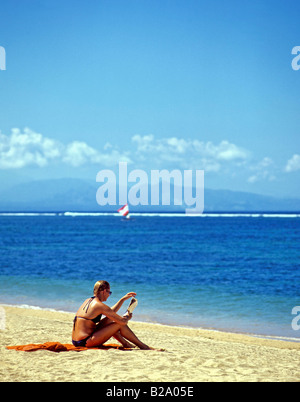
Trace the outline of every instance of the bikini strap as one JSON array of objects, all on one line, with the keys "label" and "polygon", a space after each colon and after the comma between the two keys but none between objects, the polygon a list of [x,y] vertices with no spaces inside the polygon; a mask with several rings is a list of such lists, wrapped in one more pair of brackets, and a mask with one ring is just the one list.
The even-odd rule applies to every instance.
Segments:
[{"label": "bikini strap", "polygon": [[90,305],[92,301],[95,297],[94,295],[93,297],[91,297],[83,308],[83,311],[85,308],[85,313],[87,313]]},{"label": "bikini strap", "polygon": [[73,322],[73,330],[75,330],[75,325],[77,320],[77,316],[75,316]]},{"label": "bikini strap", "polygon": [[[83,308],[83,310],[86,309],[85,311],[87,314],[90,304],[95,297],[96,296],[94,296],[90,298]],[[73,327],[75,330],[75,326],[77,319],[77,318],[81,318],[86,320],[90,320],[93,321],[92,319],[84,317],[79,316],[75,316],[74,320],[73,323],[74,321]]]}]

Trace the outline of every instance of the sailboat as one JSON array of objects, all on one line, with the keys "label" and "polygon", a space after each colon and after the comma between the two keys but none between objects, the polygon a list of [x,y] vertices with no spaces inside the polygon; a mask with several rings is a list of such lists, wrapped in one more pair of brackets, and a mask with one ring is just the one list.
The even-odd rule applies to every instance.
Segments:
[{"label": "sailboat", "polygon": [[130,219],[129,208],[128,204],[126,204],[118,210],[118,213],[124,217],[124,218],[129,219]]}]

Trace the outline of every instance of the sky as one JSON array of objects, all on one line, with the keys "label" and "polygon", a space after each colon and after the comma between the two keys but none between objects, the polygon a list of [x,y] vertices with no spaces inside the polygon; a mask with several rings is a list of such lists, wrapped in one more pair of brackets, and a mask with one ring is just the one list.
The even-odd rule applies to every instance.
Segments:
[{"label": "sky", "polygon": [[87,2],[75,0],[0,0],[0,45],[5,51],[5,69],[0,70],[0,188],[4,189],[13,183],[56,178],[78,178],[95,181],[97,173],[103,169],[116,170],[120,161],[128,162],[128,169],[181,169],[205,170],[205,188],[224,189],[285,197],[300,197],[300,71],[292,69],[293,48],[300,45],[299,0],[210,0],[91,0]]}]

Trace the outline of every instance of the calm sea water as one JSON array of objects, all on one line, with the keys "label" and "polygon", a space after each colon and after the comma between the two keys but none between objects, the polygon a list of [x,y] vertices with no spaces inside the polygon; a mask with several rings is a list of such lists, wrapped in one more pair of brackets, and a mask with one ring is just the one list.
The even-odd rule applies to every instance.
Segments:
[{"label": "calm sea water", "polygon": [[[110,306],[128,291],[136,291],[139,304],[134,314],[135,320],[175,325],[179,325],[284,337],[300,338],[300,331],[292,330],[292,308],[300,305],[300,215],[284,216],[263,216],[259,215],[183,217],[177,216],[148,216],[138,215],[127,221],[113,215],[32,215],[2,215],[0,217],[0,303],[5,304],[34,306],[75,312],[83,300],[92,294],[93,284],[100,279],[109,280],[113,294],[107,302]],[[125,304],[120,313],[126,311]]]}]

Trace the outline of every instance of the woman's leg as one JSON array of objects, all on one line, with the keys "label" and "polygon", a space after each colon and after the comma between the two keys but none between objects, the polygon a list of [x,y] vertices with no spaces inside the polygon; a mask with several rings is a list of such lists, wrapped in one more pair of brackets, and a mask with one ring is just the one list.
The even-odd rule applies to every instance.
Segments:
[{"label": "woman's leg", "polygon": [[112,322],[105,326],[100,328],[93,333],[87,341],[86,346],[89,347],[99,346],[106,342],[109,338],[115,335],[120,331],[121,336],[123,337],[137,346],[141,349],[145,349],[146,350],[150,349],[149,347],[140,341],[127,325],[123,326],[119,324]]},{"label": "woman's leg", "polygon": [[139,340],[130,328],[126,325],[125,326],[121,326],[120,331],[121,335],[128,340],[133,343],[141,349],[147,350],[151,349],[151,348]]},{"label": "woman's leg", "polygon": [[135,346],[129,342],[121,335],[120,331],[117,332],[117,333],[112,336],[117,340],[117,341],[121,343],[124,348],[134,348]]},{"label": "woman's leg", "polygon": [[121,325],[120,325],[116,323],[111,323],[97,330],[91,335],[87,341],[86,346],[89,347],[93,347],[102,345],[104,343],[115,334],[119,331]]},{"label": "woman's leg", "polygon": [[[117,341],[121,343],[124,348],[132,348],[135,346],[130,343],[121,335],[120,330],[113,335],[113,336]],[[103,318],[98,325],[98,328],[103,328],[109,324],[115,322],[107,317],[105,318]]]}]

